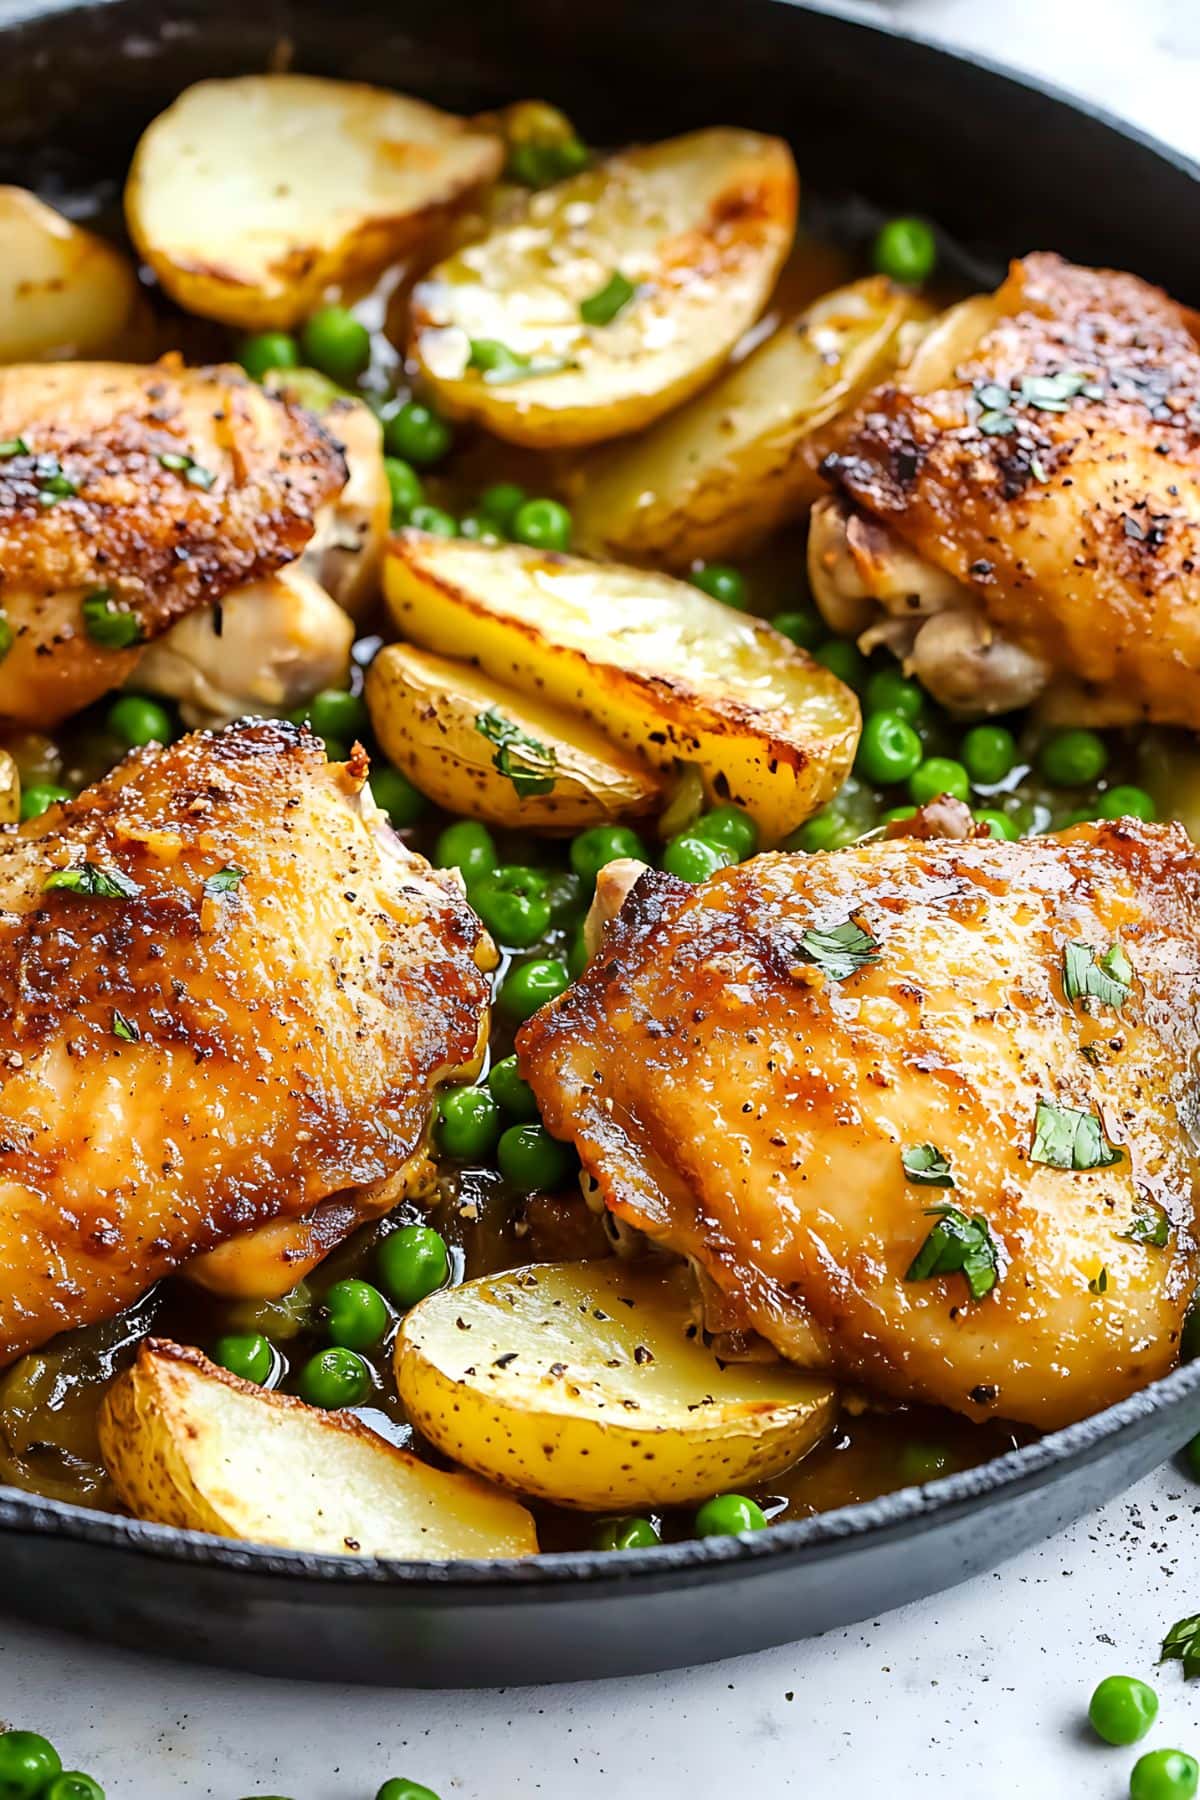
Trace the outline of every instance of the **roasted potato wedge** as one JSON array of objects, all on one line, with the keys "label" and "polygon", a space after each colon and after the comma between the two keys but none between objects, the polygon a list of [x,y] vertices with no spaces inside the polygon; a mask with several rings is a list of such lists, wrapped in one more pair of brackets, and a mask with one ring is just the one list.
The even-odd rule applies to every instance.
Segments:
[{"label": "roasted potato wedge", "polygon": [[[519,212],[435,267],[413,292],[411,351],[441,407],[455,416],[479,421],[503,439],[536,446],[579,446],[638,430],[680,403],[708,380],[764,306],[794,235],[798,182],[790,152],[781,140],[719,127],[622,153],[529,198]],[[586,308],[615,277],[629,286],[625,303],[605,322],[587,323]]]},{"label": "roasted potato wedge", "polygon": [[920,302],[878,275],[830,293],[776,331],[736,367],[686,405],[631,443],[603,449],[583,468],[573,512],[578,540],[587,552],[681,569],[694,562],[750,552],[780,525],[804,511],[824,489],[816,471],[823,456],[836,445],[839,419],[895,365],[903,323],[917,315]]},{"label": "roasted potato wedge", "polygon": [[471,1476],[438,1470],[388,1443],[351,1415],[314,1409],[294,1397],[261,1389],[210,1363],[198,1350],[147,1338],[132,1366],[111,1385],[101,1408],[99,1427],[103,1458],[122,1501],[137,1518],[232,1538],[305,1550],[419,1560],[520,1556],[537,1550],[534,1520],[525,1508]]},{"label": "roasted potato wedge", "polygon": [[793,1464],[828,1430],[837,1400],[830,1382],[783,1363],[722,1364],[698,1336],[687,1271],[682,1267],[634,1266],[616,1258],[588,1263],[533,1265],[435,1294],[408,1313],[396,1342],[396,1376],[401,1396],[412,1421],[444,1453],[506,1486],[584,1511],[693,1502],[719,1491],[767,1480]]},{"label": "roasted potato wedge", "polygon": [[128,258],[94,233],[69,221],[28,191],[15,186],[0,186],[0,362],[9,363],[83,358],[115,352],[142,312],[136,272]]},{"label": "roasted potato wedge", "polygon": [[406,644],[386,646],[375,658],[367,675],[366,696],[376,734],[385,752],[423,792],[445,809],[493,824],[565,833],[651,811],[662,798],[662,780],[642,761],[617,749],[588,721],[485,677],[465,663],[448,661]]},{"label": "roasted potato wedge", "polygon": [[409,531],[390,540],[384,566],[385,597],[402,635],[439,654],[471,658],[488,676],[594,722],[611,741],[669,773],[686,763],[699,766],[710,800],[738,804],[753,816],[767,845],[779,841],[836,792],[852,761],[859,728],[858,700],[843,683],[763,622],[713,601],[694,587],[663,575],[508,545],[493,547]]},{"label": "roasted potato wedge", "polygon": [[504,151],[498,138],[419,101],[365,84],[298,75],[267,74],[201,82],[189,88],[146,129],[134,154],[124,197],[131,238],[166,290],[189,311],[246,329],[291,328],[316,308],[330,289],[358,285],[438,232],[455,207],[500,172]]}]

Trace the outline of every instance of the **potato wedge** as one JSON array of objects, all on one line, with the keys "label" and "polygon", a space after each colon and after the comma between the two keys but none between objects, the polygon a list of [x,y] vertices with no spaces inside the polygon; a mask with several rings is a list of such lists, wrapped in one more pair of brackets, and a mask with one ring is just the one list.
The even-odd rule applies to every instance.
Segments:
[{"label": "potato wedge", "polygon": [[[743,130],[716,128],[621,153],[530,198],[518,213],[435,267],[413,292],[411,351],[441,407],[455,416],[479,421],[503,439],[535,446],[583,445],[638,430],[678,404],[708,380],[764,306],[793,237],[798,183],[790,151],[782,141]],[[608,322],[589,324],[580,312],[616,275],[635,291]]]},{"label": "potato wedge", "polygon": [[387,646],[377,654],[368,672],[365,693],[376,735],[389,758],[427,795],[444,809],[492,824],[566,833],[650,811],[662,800],[662,782],[645,763],[617,749],[589,722],[483,676],[463,662],[445,660],[406,644]]},{"label": "potato wedge", "polygon": [[189,88],[145,130],[134,155],[124,197],[131,238],[166,290],[189,311],[246,329],[291,328],[315,309],[330,288],[362,283],[439,230],[453,209],[500,172],[504,150],[498,138],[424,103],[370,85],[298,75],[266,74],[200,82]]},{"label": "potato wedge", "polygon": [[468,656],[490,677],[595,722],[609,739],[663,770],[698,764],[710,800],[741,805],[755,818],[765,844],[777,842],[833,795],[850,767],[860,726],[857,700],[848,687],[762,621],[748,617],[667,576],[509,545],[495,547],[408,531],[390,540],[384,566],[384,594],[402,635],[442,655]]},{"label": "potato wedge", "polygon": [[445,1454],[506,1486],[573,1508],[591,1511],[699,1501],[719,1491],[765,1481],[795,1463],[833,1423],[837,1392],[827,1380],[782,1363],[722,1364],[697,1336],[688,1274],[683,1266],[633,1265],[614,1258],[588,1263],[534,1265],[436,1293],[407,1314],[396,1343],[396,1375],[401,1397],[413,1423]]},{"label": "potato wedge", "polygon": [[823,456],[836,446],[838,420],[895,365],[902,325],[919,311],[916,298],[877,275],[826,295],[798,317],[790,320],[715,384],[633,442],[603,449],[582,469],[573,514],[579,544],[589,553],[683,569],[695,560],[714,560],[751,551],[780,525],[803,512],[824,489],[816,470]]},{"label": "potato wedge", "polygon": [[526,1509],[472,1476],[438,1470],[390,1444],[349,1414],[313,1409],[290,1395],[263,1390],[210,1363],[199,1351],[162,1340],[146,1339],[133,1365],[110,1386],[101,1408],[98,1433],[105,1464],[123,1502],[137,1518],[232,1538],[305,1550],[418,1560],[520,1556],[537,1550],[534,1521]]},{"label": "potato wedge", "polygon": [[114,351],[140,312],[140,292],[134,267],[126,256],[94,233],[69,221],[28,191],[15,186],[0,186],[0,362],[15,363],[92,357]]}]

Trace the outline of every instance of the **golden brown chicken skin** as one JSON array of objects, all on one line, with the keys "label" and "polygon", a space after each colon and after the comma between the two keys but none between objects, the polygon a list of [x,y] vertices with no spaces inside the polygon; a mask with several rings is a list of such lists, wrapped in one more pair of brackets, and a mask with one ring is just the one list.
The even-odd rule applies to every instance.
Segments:
[{"label": "golden brown chicken skin", "polygon": [[[1026,703],[1051,682],[1055,714],[1099,724],[1152,720],[1200,728],[1200,333],[1197,316],[1133,275],[1075,267],[1048,253],[1015,262],[1001,288],[954,308],[928,337],[903,375],[865,401],[843,447],[824,467],[842,500],[821,503],[809,555],[815,593],[827,615],[850,603],[862,630],[878,604],[887,617],[879,633],[944,702],[960,712],[999,711]],[[856,541],[855,507],[876,527],[872,543]]]},{"label": "golden brown chicken skin", "polygon": [[[1053,1428],[1116,1401],[1171,1367],[1198,1269],[1194,1208],[1200,1121],[1194,1076],[1200,996],[1200,863],[1183,831],[1123,821],[1026,843],[885,841],[816,856],[765,855],[694,887],[650,870],[641,876],[579,982],[522,1028],[518,1054],[552,1134],[573,1139],[609,1210],[693,1262],[780,1353],[806,1366],[829,1369],[891,1396]],[[1131,964],[1124,1001],[1067,993],[1098,978],[1115,943]],[[868,938],[857,968],[837,972],[819,934],[853,921]],[[939,1227],[976,1244],[974,1271],[930,1272]],[[928,1212],[952,1206],[962,1225]]]},{"label": "golden brown chicken skin", "polygon": [[239,586],[264,579],[305,551],[320,507],[346,483],[346,462],[339,446],[311,415],[267,393],[231,367],[188,369],[172,358],[152,367],[86,363],[0,367],[0,602],[7,648],[0,662],[0,720],[46,726],[79,709],[126,679],[147,643],[193,610],[214,605]]},{"label": "golden brown chicken skin", "polygon": [[167,750],[135,752],[108,778],[19,831],[0,834],[0,1341],[1,1362],[67,1328],[116,1314],[167,1271],[271,1221],[297,1219],[328,1201],[334,1213],[406,1169],[423,1144],[436,1083],[476,1061],[487,1014],[488,986],[475,961],[482,931],[454,882],[405,849],[371,801],[362,752],[345,765],[327,764],[320,741],[290,725],[260,722],[183,739]]}]

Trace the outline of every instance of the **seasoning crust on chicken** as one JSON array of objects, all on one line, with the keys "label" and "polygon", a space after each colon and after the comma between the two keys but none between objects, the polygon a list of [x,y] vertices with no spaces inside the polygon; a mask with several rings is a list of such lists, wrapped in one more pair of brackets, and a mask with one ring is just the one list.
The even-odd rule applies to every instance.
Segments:
[{"label": "seasoning crust on chicken", "polygon": [[[696,1265],[748,1328],[798,1364],[835,1371],[894,1397],[1053,1428],[1139,1389],[1173,1365],[1198,1266],[1193,1198],[1200,1169],[1200,1113],[1193,1076],[1200,1004],[1200,861],[1182,830],[1123,821],[1029,842],[893,840],[811,857],[763,855],[694,888],[657,871],[643,873],[578,983],[521,1030],[519,1060],[553,1134],[573,1139],[609,1210]],[[936,1205],[954,1207],[984,1253],[978,1295],[960,1272],[919,1272]],[[1124,970],[1125,997],[1070,994],[1081,968]],[[854,922],[866,936],[849,968],[832,962],[819,934]]]},{"label": "seasoning crust on chicken", "polygon": [[394,1205],[402,1180],[421,1164],[435,1085],[476,1065],[487,1022],[488,985],[476,962],[483,934],[457,883],[405,849],[371,801],[362,752],[345,765],[327,763],[319,740],[293,726],[261,721],[132,755],[101,783],[0,841],[0,1254],[8,1274],[0,1294],[0,1363],[63,1329],[111,1316],[188,1259],[296,1220],[297,1253],[327,1249],[383,1191]]}]

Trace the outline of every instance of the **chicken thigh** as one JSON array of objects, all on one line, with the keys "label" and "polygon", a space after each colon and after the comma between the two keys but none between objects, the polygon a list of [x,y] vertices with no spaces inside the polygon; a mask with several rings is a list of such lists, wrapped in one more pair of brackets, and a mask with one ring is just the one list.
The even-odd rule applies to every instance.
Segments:
[{"label": "chicken thigh", "polygon": [[518,1034],[519,1059],[552,1134],[575,1141],[585,1170],[616,1217],[688,1259],[720,1295],[722,1314],[801,1365],[833,1371],[897,1398],[1054,1428],[1129,1394],[1172,1366],[1198,1269],[1194,1198],[1200,1163],[1200,1110],[1195,1079],[1200,1011],[1200,859],[1182,830],[1123,821],[1029,842],[884,840],[822,855],[763,855],[695,887],[653,870],[642,873],[579,981]]},{"label": "chicken thigh", "polygon": [[1048,687],[1054,717],[1100,725],[1147,721],[1200,728],[1200,320],[1157,289],[1130,275],[1075,267],[1048,253],[1017,261],[995,295],[974,297],[951,310],[926,338],[903,374],[865,400],[842,448],[822,466],[838,495],[818,504],[810,540],[810,576],[815,598],[832,623],[888,644],[944,705],[962,714],[998,712],[1026,704]]},{"label": "chicken thigh", "polygon": [[165,1273],[275,1225],[300,1257],[322,1253],[383,1195],[392,1203],[422,1160],[436,1084],[477,1064],[486,1031],[489,986],[476,961],[488,944],[457,883],[405,849],[371,801],[362,752],[344,766],[326,762],[320,741],[290,724],[259,722],[133,754],[111,776],[0,841],[0,1322],[0,1364],[63,1329],[115,1315]]}]

